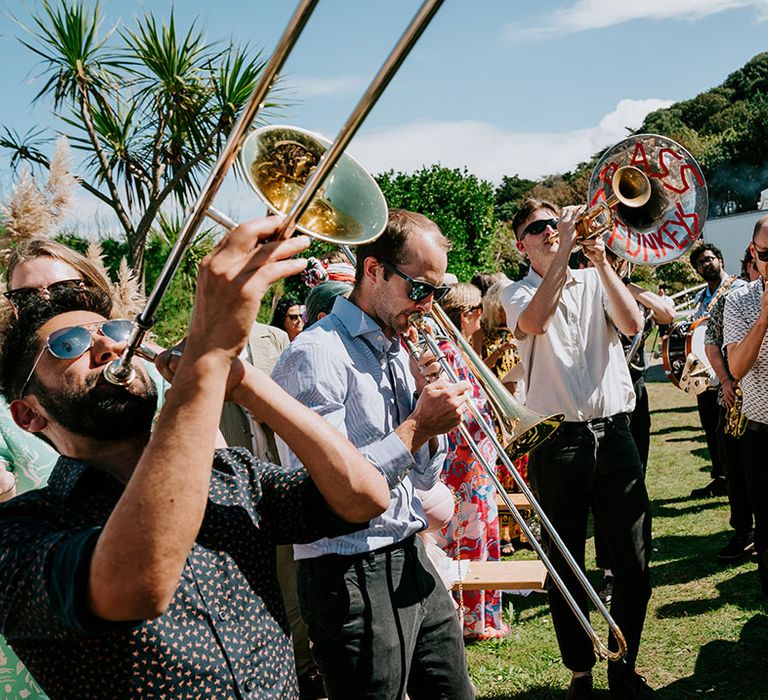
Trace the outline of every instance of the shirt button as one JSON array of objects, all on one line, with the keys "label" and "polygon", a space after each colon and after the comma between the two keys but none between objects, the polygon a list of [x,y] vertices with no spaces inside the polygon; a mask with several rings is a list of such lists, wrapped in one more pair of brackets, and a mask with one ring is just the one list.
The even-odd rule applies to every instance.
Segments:
[{"label": "shirt button", "polygon": [[223,621],[228,619],[228,614],[226,610],[222,609],[218,610],[218,615],[219,619]]},{"label": "shirt button", "polygon": [[244,686],[244,690],[249,693],[253,690],[255,686],[255,682],[253,678],[249,678],[245,681]]}]

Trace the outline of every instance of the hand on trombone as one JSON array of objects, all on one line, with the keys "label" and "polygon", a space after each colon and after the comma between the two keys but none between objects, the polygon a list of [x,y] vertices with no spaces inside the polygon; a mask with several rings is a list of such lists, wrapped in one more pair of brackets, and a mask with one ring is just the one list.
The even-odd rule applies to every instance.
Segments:
[{"label": "hand on trombone", "polygon": [[227,386],[228,393],[233,390],[244,374],[238,356],[244,347],[263,298],[270,285],[282,278],[299,273],[306,267],[306,260],[292,257],[302,252],[309,246],[309,237],[299,236],[286,240],[274,240],[281,223],[278,217],[269,217],[242,223],[228,233],[202,262],[199,268],[194,308],[188,335],[183,344],[158,356],[156,364],[165,377],[170,380],[184,360],[193,354],[199,356],[208,353],[223,354],[232,364]]}]

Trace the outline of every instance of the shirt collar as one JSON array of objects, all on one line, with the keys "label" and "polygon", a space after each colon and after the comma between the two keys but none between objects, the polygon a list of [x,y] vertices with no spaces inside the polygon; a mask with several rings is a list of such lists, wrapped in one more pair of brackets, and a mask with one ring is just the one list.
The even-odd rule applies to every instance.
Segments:
[{"label": "shirt collar", "polygon": [[[524,280],[533,286],[538,287],[544,279],[530,265],[528,272],[525,277]],[[577,283],[581,281],[575,276],[574,276],[570,268],[566,268],[566,284]]]},{"label": "shirt collar", "polygon": [[375,351],[392,356],[398,354],[400,347],[399,338],[389,339],[377,323],[358,306],[346,298],[341,296],[336,299],[331,313],[353,338],[362,337]]},{"label": "shirt collar", "polygon": [[117,479],[108,474],[85,463],[66,456],[60,456],[48,480],[48,488],[51,493],[63,500],[68,499],[81,484],[92,483],[95,478],[100,483],[98,488],[113,492],[117,499],[124,488]]}]

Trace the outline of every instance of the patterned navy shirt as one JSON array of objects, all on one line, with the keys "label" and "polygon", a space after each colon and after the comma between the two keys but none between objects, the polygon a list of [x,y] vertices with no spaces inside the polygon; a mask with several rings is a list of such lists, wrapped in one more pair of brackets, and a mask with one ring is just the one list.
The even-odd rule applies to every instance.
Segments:
[{"label": "patterned navy shirt", "polygon": [[60,458],[46,488],[25,494],[0,505],[0,631],[51,698],[298,698],[290,633],[275,572],[275,544],[311,541],[321,536],[341,534],[355,528],[332,514],[304,469],[286,470],[254,459],[245,449],[216,450],[206,515],[175,595],[165,613],[156,620],[114,623],[95,617],[86,604],[89,562],[99,533],[122,493],[122,485],[108,474],[66,457]]}]

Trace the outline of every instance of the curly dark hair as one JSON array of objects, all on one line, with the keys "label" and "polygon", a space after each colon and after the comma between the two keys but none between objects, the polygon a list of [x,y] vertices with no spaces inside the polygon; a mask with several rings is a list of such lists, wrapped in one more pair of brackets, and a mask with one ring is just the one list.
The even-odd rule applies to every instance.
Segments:
[{"label": "curly dark hair", "polygon": [[722,263],[724,259],[721,250],[715,245],[711,243],[701,243],[693,248],[690,253],[689,260],[691,265],[695,270],[699,258],[704,252],[709,251],[713,253],[720,261]]},{"label": "curly dark hair", "polygon": [[93,312],[109,319],[112,303],[99,291],[69,290],[53,295],[48,299],[37,298],[37,302],[26,304],[17,318],[12,318],[5,330],[2,346],[0,346],[0,391],[8,403],[19,398],[23,387],[42,345],[42,341],[37,335],[37,331],[52,318],[66,312],[80,310]]}]

